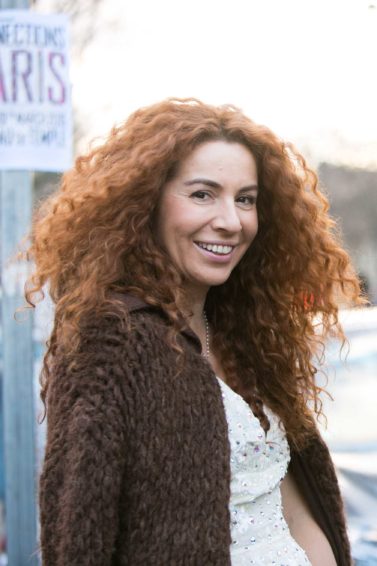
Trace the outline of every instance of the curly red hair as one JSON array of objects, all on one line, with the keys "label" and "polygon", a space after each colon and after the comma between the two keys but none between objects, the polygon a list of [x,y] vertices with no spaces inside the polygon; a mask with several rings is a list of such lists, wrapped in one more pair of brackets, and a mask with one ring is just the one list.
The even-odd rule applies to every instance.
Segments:
[{"label": "curly red hair", "polygon": [[[42,400],[46,397],[49,381],[47,360],[53,355],[57,343],[69,338],[71,348],[78,347],[80,325],[88,313],[105,311],[115,306],[114,292],[131,292],[163,310],[170,321],[172,346],[180,328],[181,313],[178,307],[183,296],[181,276],[155,238],[154,222],[161,189],[173,175],[179,162],[199,144],[213,139],[241,143],[251,151],[257,163],[259,188],[258,205],[259,230],[253,244],[224,284],[209,290],[206,308],[214,330],[213,341],[231,387],[242,394],[267,428],[268,423],[263,411],[262,400],[280,416],[292,441],[298,445],[303,444],[315,426],[311,412],[321,413],[320,388],[316,383],[313,356],[330,331],[344,338],[337,317],[339,301],[346,303],[360,303],[358,281],[346,252],[342,249],[334,221],[329,217],[327,200],[319,190],[316,176],[293,146],[282,141],[267,128],[256,124],[233,106],[210,106],[193,99],[169,99],[160,103],[137,111],[121,126],[113,129],[106,143],[77,160],[73,169],[64,175],[60,190],[46,201],[38,213],[33,226],[28,257],[33,259],[37,268],[29,281],[26,299],[33,307],[46,282],[56,307],[54,328],[47,351],[42,384]],[[320,315],[321,335],[314,329]]]}]

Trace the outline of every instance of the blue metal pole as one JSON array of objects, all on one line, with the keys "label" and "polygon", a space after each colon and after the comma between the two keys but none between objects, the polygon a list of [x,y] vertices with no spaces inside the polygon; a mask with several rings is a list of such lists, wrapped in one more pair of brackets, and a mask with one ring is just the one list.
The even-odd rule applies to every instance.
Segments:
[{"label": "blue metal pole", "polygon": [[[36,481],[35,418],[33,375],[32,318],[30,313],[21,313],[22,321],[15,320],[14,315],[17,308],[24,303],[23,296],[23,286],[26,274],[26,265],[9,261],[17,251],[17,247],[30,228],[32,204],[32,194],[31,173],[24,171],[5,171],[0,173],[0,243],[1,251],[0,262],[2,295],[1,310],[3,367],[3,404],[6,526],[8,566],[36,566],[39,562],[37,552]],[[0,9],[29,9],[29,0],[0,0]]]},{"label": "blue metal pole", "polygon": [[14,566],[38,565],[38,559],[35,553],[37,544],[36,523],[36,486],[35,418],[33,376],[32,319],[30,312],[17,315],[23,320],[15,320],[14,314],[17,308],[23,304],[23,285],[26,273],[24,264],[9,263],[9,259],[15,254],[18,244],[30,227],[31,205],[31,185],[30,174],[25,172],[1,172],[1,232],[2,302],[3,348],[3,400],[6,524],[8,564]]}]

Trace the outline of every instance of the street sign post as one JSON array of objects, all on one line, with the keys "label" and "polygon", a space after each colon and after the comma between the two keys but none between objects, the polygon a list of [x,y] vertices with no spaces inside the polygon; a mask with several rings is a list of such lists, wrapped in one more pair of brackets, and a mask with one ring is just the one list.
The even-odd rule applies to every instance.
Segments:
[{"label": "street sign post", "polygon": [[37,476],[35,427],[36,421],[33,360],[32,319],[30,312],[20,314],[22,321],[14,320],[14,312],[24,303],[23,290],[27,267],[25,263],[12,261],[22,239],[30,230],[32,207],[32,170],[63,171],[70,167],[72,148],[70,94],[68,79],[68,56],[67,21],[63,16],[42,16],[28,10],[29,0],[0,0],[0,275],[2,344],[0,354],[2,361],[6,526],[8,565],[13,566],[37,566],[39,562],[37,543],[36,480]]},{"label": "street sign post", "polygon": [[6,527],[8,564],[16,566],[38,565],[38,557],[32,555],[36,550],[37,543],[36,514],[36,481],[35,420],[33,382],[32,317],[23,315],[24,322],[14,320],[14,313],[23,302],[23,284],[25,277],[25,270],[22,264],[9,264],[9,258],[16,252],[18,244],[30,226],[31,204],[31,184],[30,173],[14,171],[0,172],[1,186],[1,262],[2,306],[3,349],[3,403]]}]

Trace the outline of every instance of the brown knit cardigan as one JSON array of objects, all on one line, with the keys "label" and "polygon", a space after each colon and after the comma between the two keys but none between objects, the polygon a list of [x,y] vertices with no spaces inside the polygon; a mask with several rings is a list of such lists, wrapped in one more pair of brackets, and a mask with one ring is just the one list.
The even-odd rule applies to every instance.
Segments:
[{"label": "brown knit cardigan", "polygon": [[[58,353],[55,358],[48,398],[48,432],[44,465],[40,480],[41,549],[43,566],[230,566],[230,521],[228,507],[230,492],[230,452],[226,419],[219,384],[207,361],[201,356],[200,341],[189,329],[178,337],[186,355],[185,370],[177,377],[176,353],[166,343],[167,324],[163,315],[137,299],[127,297],[128,308],[131,313],[132,331],[127,331],[116,316],[104,318],[87,326],[83,332],[81,349],[68,368],[67,357]],[[339,566],[351,565],[341,499],[333,467],[327,448],[318,436],[301,454],[292,450],[291,469],[309,504],[315,518],[328,538]]]}]

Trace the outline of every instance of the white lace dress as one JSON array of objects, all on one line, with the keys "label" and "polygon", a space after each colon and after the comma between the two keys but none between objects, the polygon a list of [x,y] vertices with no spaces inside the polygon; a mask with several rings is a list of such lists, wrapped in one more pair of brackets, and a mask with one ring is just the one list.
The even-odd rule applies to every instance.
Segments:
[{"label": "white lace dress", "polygon": [[290,455],[289,448],[284,431],[279,426],[279,419],[265,406],[265,410],[270,422],[270,429],[266,435],[247,403],[219,378],[227,420],[231,452],[231,494],[229,503],[231,524],[231,566],[267,565],[286,566],[311,566],[304,551],[291,536],[288,526],[283,516],[280,484],[287,471]]}]

